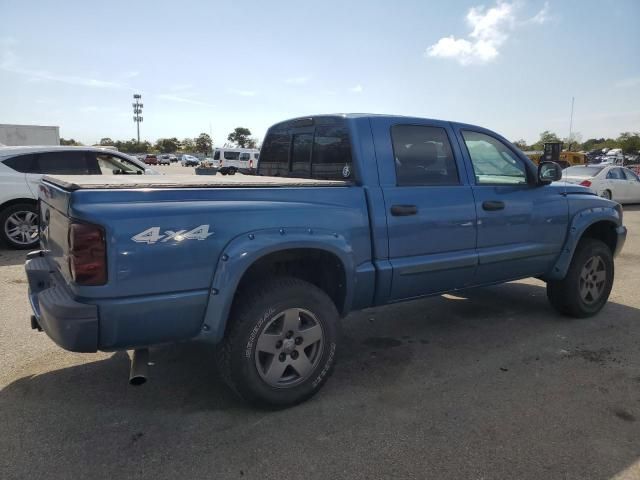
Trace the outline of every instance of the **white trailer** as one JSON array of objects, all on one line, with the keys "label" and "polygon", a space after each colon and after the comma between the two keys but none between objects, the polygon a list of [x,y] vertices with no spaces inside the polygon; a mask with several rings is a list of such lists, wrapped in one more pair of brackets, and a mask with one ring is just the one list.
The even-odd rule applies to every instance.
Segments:
[{"label": "white trailer", "polygon": [[0,124],[0,144],[8,146],[25,146],[60,145],[59,126],[23,125]]}]

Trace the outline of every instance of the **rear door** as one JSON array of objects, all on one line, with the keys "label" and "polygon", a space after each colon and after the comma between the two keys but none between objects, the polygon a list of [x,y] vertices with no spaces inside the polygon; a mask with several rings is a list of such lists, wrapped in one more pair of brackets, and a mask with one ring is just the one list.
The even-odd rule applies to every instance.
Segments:
[{"label": "rear door", "polygon": [[26,174],[27,182],[34,196],[38,197],[38,186],[43,175],[82,175],[101,174],[94,152],[82,151],[55,151],[36,154],[35,157],[32,172]]},{"label": "rear door", "polygon": [[463,287],[471,284],[477,263],[476,244],[476,212],[471,188],[467,180],[459,150],[449,123],[419,119],[401,119],[373,118],[371,122],[381,185],[385,204],[388,228],[389,258],[393,271],[389,301],[431,294]]},{"label": "rear door", "polygon": [[640,179],[637,174],[630,170],[631,169],[624,168],[623,171],[627,179],[627,201],[631,203],[640,203]]},{"label": "rear door", "polygon": [[479,263],[475,283],[483,284],[539,275],[548,271],[560,252],[566,236],[568,217],[568,203],[563,189],[553,185],[538,185],[533,172],[526,160],[516,153],[510,145],[492,132],[463,129],[458,131],[458,137],[469,166],[470,178],[478,216],[477,225],[477,246]]}]

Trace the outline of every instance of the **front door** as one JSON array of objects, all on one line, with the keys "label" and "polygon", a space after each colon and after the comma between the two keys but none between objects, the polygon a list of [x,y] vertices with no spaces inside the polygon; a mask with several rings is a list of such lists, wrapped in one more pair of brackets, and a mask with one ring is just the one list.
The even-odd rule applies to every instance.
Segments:
[{"label": "front door", "polygon": [[408,118],[406,123],[382,118],[372,120],[375,145],[388,225],[389,258],[393,272],[389,300],[392,301],[431,294],[464,287],[472,282],[477,260],[475,248],[476,236],[476,212],[471,188],[468,183],[459,149],[454,139],[449,123]]},{"label": "front door", "polygon": [[563,189],[549,185],[538,185],[537,180],[522,158],[506,143],[499,138],[488,133],[462,129],[459,136],[466,157],[470,166],[472,187],[478,218],[477,235],[478,266],[475,283],[483,284],[539,275],[549,271],[558,255],[566,238],[568,217],[568,203]]}]

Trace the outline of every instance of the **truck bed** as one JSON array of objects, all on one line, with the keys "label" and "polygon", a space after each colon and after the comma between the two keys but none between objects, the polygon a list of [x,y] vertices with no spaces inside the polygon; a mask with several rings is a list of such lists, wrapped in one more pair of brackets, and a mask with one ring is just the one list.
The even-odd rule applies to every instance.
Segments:
[{"label": "truck bed", "polygon": [[211,176],[181,175],[61,175],[50,176],[46,175],[43,180],[69,191],[73,191],[85,189],[134,189],[141,188],[145,189],[188,188],[227,188],[310,187],[324,187],[348,186],[353,183],[348,181],[277,177],[242,175],[219,175]]}]

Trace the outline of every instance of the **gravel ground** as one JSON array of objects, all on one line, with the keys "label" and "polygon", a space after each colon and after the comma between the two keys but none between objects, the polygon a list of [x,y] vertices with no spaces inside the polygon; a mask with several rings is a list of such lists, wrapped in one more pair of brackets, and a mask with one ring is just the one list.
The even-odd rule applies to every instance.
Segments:
[{"label": "gravel ground", "polygon": [[[30,330],[22,252],[0,250],[0,479],[37,478],[275,478],[560,479],[640,478],[640,207],[628,207],[624,214],[630,237],[616,265],[617,276],[610,302],[598,316],[583,321],[560,317],[547,305],[543,282],[530,280],[356,313],[344,320],[344,343],[335,374],[317,396],[301,406],[277,412],[254,410],[239,401],[223,386],[216,372],[210,347],[193,343],[154,348],[150,382],[141,387],[128,387],[128,356],[124,353],[73,354],[59,349],[43,334]],[[186,168],[160,167],[162,171]]]}]

